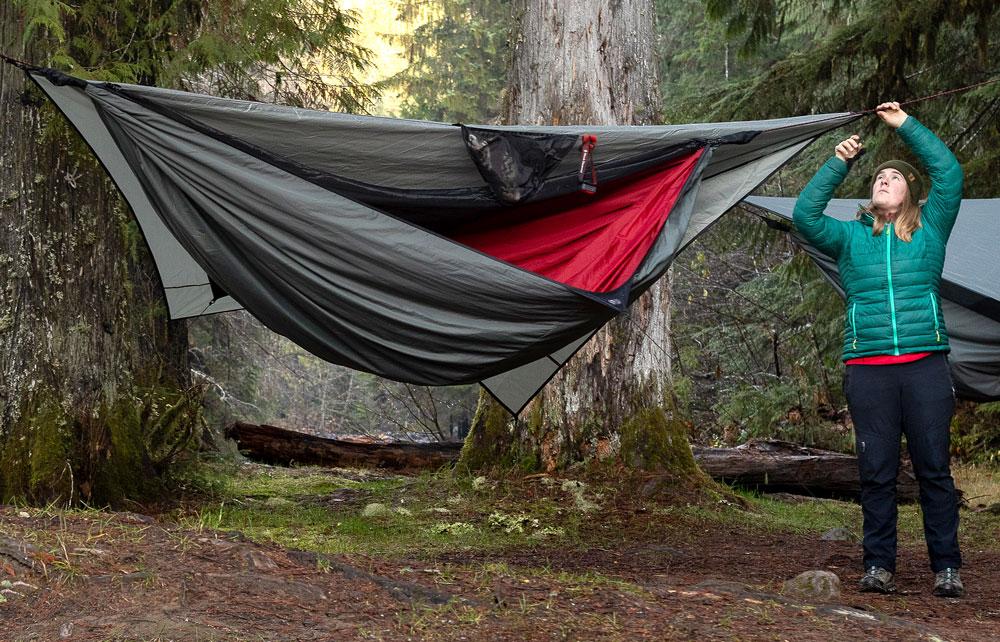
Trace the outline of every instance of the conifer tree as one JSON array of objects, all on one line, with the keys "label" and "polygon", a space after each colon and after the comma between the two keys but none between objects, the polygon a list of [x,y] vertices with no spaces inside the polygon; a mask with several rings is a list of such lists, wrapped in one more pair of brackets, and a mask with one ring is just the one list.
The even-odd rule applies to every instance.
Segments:
[{"label": "conifer tree", "polygon": [[[135,220],[80,139],[17,68],[5,64],[0,67],[0,347],[0,501],[118,503],[160,491],[178,455],[197,442],[201,428],[201,392],[188,375],[186,324],[168,321],[163,292]],[[352,74],[367,64],[367,52],[351,43],[353,17],[328,0],[177,0],[173,2],[109,0],[0,0],[0,49],[7,55],[90,79],[169,86],[305,105],[358,109],[370,99],[370,90],[352,81]]]}]

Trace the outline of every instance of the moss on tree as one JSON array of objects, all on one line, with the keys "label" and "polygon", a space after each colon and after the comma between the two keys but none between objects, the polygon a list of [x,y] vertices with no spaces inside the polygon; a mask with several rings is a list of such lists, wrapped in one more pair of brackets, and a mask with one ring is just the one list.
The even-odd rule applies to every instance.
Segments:
[{"label": "moss on tree", "polygon": [[632,415],[621,428],[621,457],[624,464],[638,469],[651,470],[668,470],[681,476],[692,475],[700,472],[689,445],[686,425],[680,420],[669,418],[662,408],[646,408]]},{"label": "moss on tree", "polygon": [[113,404],[98,404],[96,412],[64,407],[52,391],[37,391],[19,420],[12,423],[0,448],[0,498],[3,502],[24,501],[37,504],[46,503],[72,504],[83,501],[91,505],[120,505],[124,500],[155,499],[165,488],[165,474],[170,464],[197,442],[202,426],[199,390],[179,392],[164,388],[148,388],[133,395],[121,394]]},{"label": "moss on tree", "polygon": [[469,433],[466,438],[457,464],[460,470],[475,471],[499,466],[510,465],[511,461],[512,446],[514,441],[511,432],[511,416],[503,407],[483,392],[480,397],[476,413],[473,419]]}]

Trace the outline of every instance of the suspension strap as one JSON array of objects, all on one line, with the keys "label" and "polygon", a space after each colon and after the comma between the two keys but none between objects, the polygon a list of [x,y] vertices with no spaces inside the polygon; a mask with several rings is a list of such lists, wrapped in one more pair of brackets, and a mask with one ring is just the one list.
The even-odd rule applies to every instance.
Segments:
[{"label": "suspension strap", "polygon": [[593,151],[597,141],[596,136],[589,134],[582,135],[581,150],[581,162],[578,174],[578,178],[580,185],[580,191],[591,195],[597,192],[597,178],[596,169],[594,165]]}]

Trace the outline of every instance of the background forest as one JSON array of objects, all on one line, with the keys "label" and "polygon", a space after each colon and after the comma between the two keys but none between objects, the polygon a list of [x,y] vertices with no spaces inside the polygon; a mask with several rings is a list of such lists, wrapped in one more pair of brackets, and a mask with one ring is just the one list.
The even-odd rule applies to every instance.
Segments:
[{"label": "background forest", "polygon": [[[501,114],[516,9],[501,0],[386,0],[379,2],[260,0],[234,18],[224,2],[172,2],[165,11],[129,2],[64,4],[42,0],[18,0],[4,10],[20,17],[20,48],[39,52],[34,61],[90,77],[144,83],[335,110],[455,122],[492,122]],[[732,120],[864,109],[886,99],[907,100],[986,80],[998,74],[1000,11],[989,1],[918,0],[891,7],[869,0],[743,2],[720,0],[657,0],[656,43],[663,123]],[[738,208],[689,248],[672,267],[673,411],[687,423],[694,442],[735,444],[754,437],[773,437],[844,450],[852,448],[839,364],[842,303],[808,259],[756,212]],[[192,387],[204,396],[207,425],[213,432],[236,420],[274,424],[323,435],[385,435],[424,440],[460,439],[467,432],[477,401],[476,387],[428,389],[396,383],[327,364],[264,328],[244,312],[197,319],[187,324]],[[994,178],[1000,170],[1000,84],[913,105],[911,111],[953,147],[965,167],[967,197],[997,196]],[[956,420],[955,454],[976,461],[1000,461],[1000,404],[964,404]],[[836,132],[817,143],[763,186],[760,193],[794,196],[844,132]],[[900,154],[899,143],[867,118],[856,125],[873,153],[852,174],[841,195],[860,195],[876,157]],[[66,127],[49,113],[49,130]]]}]

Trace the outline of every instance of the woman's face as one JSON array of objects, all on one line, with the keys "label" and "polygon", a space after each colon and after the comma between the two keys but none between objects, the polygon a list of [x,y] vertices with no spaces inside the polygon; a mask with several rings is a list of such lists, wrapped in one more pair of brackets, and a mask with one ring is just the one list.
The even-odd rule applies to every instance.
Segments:
[{"label": "woman's face", "polygon": [[891,168],[886,168],[877,175],[873,184],[871,199],[873,205],[881,211],[898,211],[909,196],[909,190],[906,180],[900,172]]}]

